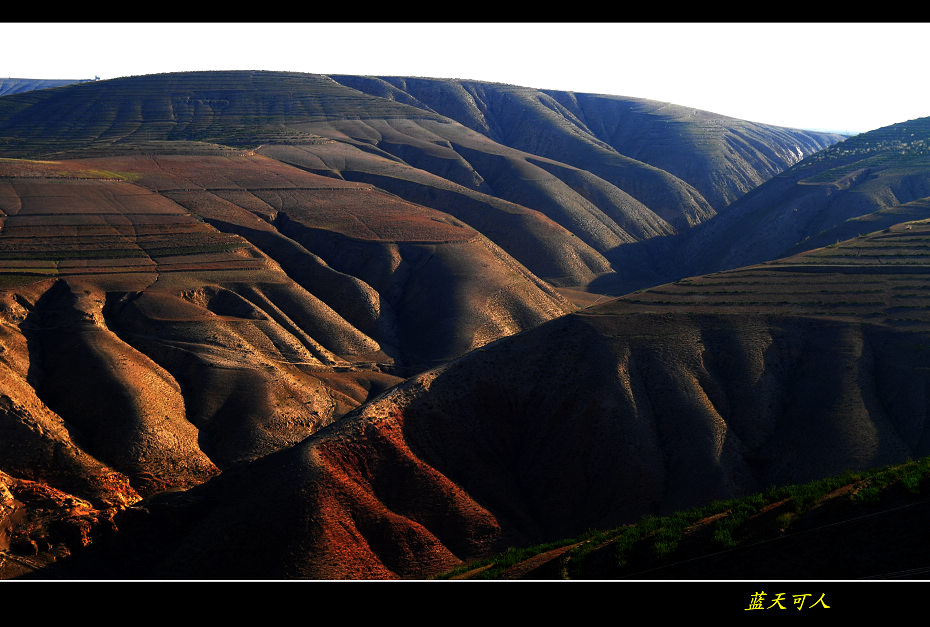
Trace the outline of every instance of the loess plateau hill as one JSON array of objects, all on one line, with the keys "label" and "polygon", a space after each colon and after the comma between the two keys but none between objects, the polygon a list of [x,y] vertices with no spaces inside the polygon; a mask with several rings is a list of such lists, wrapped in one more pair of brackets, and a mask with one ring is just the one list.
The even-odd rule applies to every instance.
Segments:
[{"label": "loess plateau hill", "polygon": [[668,103],[462,80],[259,72],[187,72],[78,83],[0,96],[0,575],[6,578],[423,579],[512,546],[530,545],[780,485],[930,454],[930,316],[927,271],[930,167],[918,145],[930,132],[922,119],[851,138],[748,122]]}]

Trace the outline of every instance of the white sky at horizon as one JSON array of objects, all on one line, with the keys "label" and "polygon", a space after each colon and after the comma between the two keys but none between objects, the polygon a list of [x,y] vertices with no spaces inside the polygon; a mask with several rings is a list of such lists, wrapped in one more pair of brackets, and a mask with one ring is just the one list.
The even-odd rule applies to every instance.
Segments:
[{"label": "white sky at horizon", "polygon": [[923,71],[929,59],[930,23],[393,23],[32,23],[0,22],[0,77],[60,79],[109,78],[175,71],[214,70],[273,70],[331,74],[393,75],[485,80],[540,88],[638,97],[664,101],[758,122],[816,130],[861,132],[930,114],[930,86]]}]

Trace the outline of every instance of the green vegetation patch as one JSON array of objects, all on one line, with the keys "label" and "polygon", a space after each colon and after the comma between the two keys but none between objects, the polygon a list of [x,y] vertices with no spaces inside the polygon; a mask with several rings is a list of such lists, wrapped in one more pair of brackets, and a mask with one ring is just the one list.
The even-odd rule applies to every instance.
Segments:
[{"label": "green vegetation patch", "polygon": [[133,183],[137,182],[142,176],[140,173],[132,172],[120,172],[101,169],[89,169],[73,173],[78,176],[84,176],[88,178],[103,179],[113,179]]},{"label": "green vegetation patch", "polygon": [[0,250],[0,260],[57,260],[90,259],[133,258],[139,258],[148,256],[145,252],[137,248],[105,249],[101,248],[95,250],[53,249],[37,250]]},{"label": "green vegetation patch", "polygon": [[45,272],[40,271],[34,272],[10,272],[0,271],[0,290],[11,289],[28,285],[48,278],[51,276],[57,276],[57,271],[53,270]]},{"label": "green vegetation patch", "polygon": [[[773,514],[774,524],[784,532],[799,525],[806,515],[827,496],[846,487],[848,494],[840,497],[855,505],[865,507],[877,505],[891,492],[922,496],[930,496],[930,457],[865,471],[848,471],[836,476],[801,484],[770,488],[764,492],[737,499],[719,501],[666,516],[645,515],[636,523],[608,530],[591,530],[579,537],[529,547],[508,549],[505,553],[461,566],[440,577],[449,578],[482,568],[475,578],[498,579],[506,570],[523,561],[552,549],[577,544],[561,556],[563,578],[583,579],[592,577],[590,558],[607,547],[613,554],[612,576],[623,577],[684,558],[683,547],[689,535],[702,529],[705,539],[703,551],[724,550],[742,545],[748,540],[747,524],[767,508],[778,507]],[[601,565],[593,577],[603,579],[604,573]]]}]

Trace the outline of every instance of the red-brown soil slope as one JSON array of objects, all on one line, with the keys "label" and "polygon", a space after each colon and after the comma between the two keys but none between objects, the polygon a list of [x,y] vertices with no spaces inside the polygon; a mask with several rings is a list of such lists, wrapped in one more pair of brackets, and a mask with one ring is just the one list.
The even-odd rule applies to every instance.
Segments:
[{"label": "red-brown soil slope", "polygon": [[[57,524],[117,527],[128,576],[293,577],[418,577],[504,546],[571,534],[582,525],[605,524],[800,473],[893,457],[913,444],[913,434],[873,442],[811,462],[803,445],[789,468],[771,467],[744,438],[768,439],[772,421],[841,429],[837,412],[796,416],[809,402],[787,373],[808,363],[789,338],[796,331],[813,343],[828,332],[762,318],[677,317],[665,336],[665,318],[603,310],[538,327],[575,309],[551,285],[581,289],[621,266],[619,251],[694,227],[718,211],[703,195],[727,202],[743,188],[696,180],[682,163],[706,148],[710,170],[767,176],[793,161],[796,142],[836,141],[756,128],[747,135],[708,114],[693,128],[678,109],[646,114],[653,132],[629,145],[624,101],[457,82],[450,107],[431,102],[419,82],[362,81],[380,91],[350,88],[326,76],[263,72],[220,72],[133,77],[0,98],[0,153],[0,200],[0,429],[12,436],[0,445],[1,527],[11,539],[10,550],[37,551],[31,569],[42,565]],[[769,415],[730,415],[714,390],[758,382],[707,365],[716,350],[732,345],[778,395],[802,399]],[[826,369],[866,436],[878,404],[853,387],[871,378]],[[850,369],[880,353],[843,321],[840,362]],[[658,165],[676,132],[688,130],[687,155]],[[779,143],[760,160],[760,136]],[[44,503],[57,503],[58,518],[43,516]],[[467,119],[447,113],[470,101]],[[793,459],[774,438],[776,460]],[[113,516],[141,496],[146,503]],[[727,147],[742,157],[719,159]],[[659,153],[643,146],[659,137]],[[525,331],[513,344],[497,340]]]},{"label": "red-brown soil slope", "polygon": [[17,478],[0,471],[0,577],[5,579],[28,574],[84,548],[117,529],[113,520],[116,509],[59,490],[42,481]]},{"label": "red-brown soil slope", "polygon": [[447,214],[402,200],[366,184],[352,183],[312,174],[261,156],[211,157],[160,156],[84,162],[91,166],[130,170],[139,186],[151,188],[224,233],[236,233],[276,262],[295,282],[317,296],[354,327],[374,339],[393,360],[414,368],[448,359],[495,338],[528,327],[570,310],[571,306],[549,287],[474,229]]},{"label": "red-brown soil slope", "polygon": [[235,464],[291,446],[401,379],[392,371],[425,367],[572,310],[571,305],[481,234],[447,214],[405,201],[366,185],[318,176],[264,157],[244,155],[224,157],[135,157],[48,162],[12,160],[0,161],[0,278],[3,300],[0,350],[6,374],[0,382],[0,427],[11,436],[4,440],[0,468],[16,481],[31,480],[89,501],[111,513],[141,495],[193,486]]},{"label": "red-brown soil slope", "polygon": [[[447,359],[488,341],[567,311],[570,307],[559,295],[473,229],[446,214],[404,201],[368,186],[314,175],[263,157],[204,157],[164,156],[88,160],[42,166],[39,162],[8,161],[1,249],[6,282],[27,282],[31,277],[99,274],[103,279],[139,289],[156,281],[183,284],[192,271],[204,280],[294,282],[318,298],[315,325],[297,324],[330,351],[340,355],[386,352],[392,359],[417,365]],[[448,309],[448,316],[425,315],[421,304],[432,301]],[[42,178],[28,173],[43,166],[48,174]],[[426,343],[413,346],[420,336],[427,336]],[[423,324],[435,327],[435,332],[424,332]],[[75,171],[62,179],[68,167]]]},{"label": "red-brown soil slope", "polygon": [[[423,577],[470,558],[506,548],[575,536],[590,528],[609,528],[649,513],[661,513],[862,468],[880,466],[930,454],[930,433],[925,416],[930,367],[930,319],[905,305],[925,298],[927,264],[920,259],[890,268],[880,263],[829,263],[833,248],[798,256],[790,269],[784,262],[745,270],[752,290],[718,290],[732,302],[704,305],[685,283],[639,294],[586,309],[483,347],[445,365],[413,377],[295,446],[223,475],[183,494],[148,500],[113,549],[137,556],[117,576],[186,577]],[[824,303],[801,296],[789,305],[776,301],[755,310],[768,292],[777,293],[785,272],[800,272]],[[926,224],[909,224],[846,246],[869,244],[890,253],[926,237]],[[832,297],[850,286],[850,272],[854,281],[885,294],[863,309]],[[114,564],[104,553],[88,552],[84,566],[110,568]],[[724,285],[731,272],[698,279]],[[175,522],[169,529],[159,526],[169,511]]]}]

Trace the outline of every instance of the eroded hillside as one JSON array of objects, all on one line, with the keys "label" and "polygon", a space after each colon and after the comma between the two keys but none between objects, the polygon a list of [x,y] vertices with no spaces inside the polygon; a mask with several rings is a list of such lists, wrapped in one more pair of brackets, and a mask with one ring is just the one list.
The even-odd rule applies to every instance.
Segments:
[{"label": "eroded hillside", "polygon": [[[398,199],[365,185],[333,181],[256,156],[190,159],[169,157],[47,162],[4,160],[0,210],[0,280],[4,284],[2,358],[6,373],[0,392],[5,452],[1,468],[14,482],[24,478],[91,502],[106,512],[163,489],[188,489],[235,463],[251,460],[292,445],[399,380],[401,374],[427,366],[572,310],[571,305],[479,233],[448,215]],[[60,521],[11,532],[12,546],[29,547],[48,535],[45,549],[73,541],[57,532]],[[36,503],[19,497],[10,515],[25,516]],[[76,516],[61,508],[65,521]],[[54,549],[60,555],[77,547]]]},{"label": "eroded hillside", "polygon": [[0,151],[11,157],[57,158],[131,152],[222,153],[233,147],[246,147],[321,175],[371,184],[410,201],[453,215],[474,227],[541,278],[561,286],[586,285],[601,274],[624,270],[616,254],[628,244],[686,231],[719,212],[752,187],[822,148],[841,140],[840,136],[755,124],[674,105],[629,98],[542,91],[500,84],[432,79],[355,77],[265,72],[191,72],[92,82],[61,90],[44,90],[11,96],[0,101]]},{"label": "eroded hillside", "polygon": [[925,218],[927,200],[930,196],[930,153],[927,148],[930,132],[927,117],[863,133],[828,148],[771,179],[735,202],[720,219],[696,229],[672,244],[672,258],[663,263],[658,283],[686,275],[748,265],[839,242],[905,221]]},{"label": "eroded hillside", "polygon": [[[440,367],[411,378],[298,444],[181,494],[166,494],[145,503],[110,550],[121,556],[119,566],[104,553],[91,553],[78,572],[86,576],[102,565],[123,575],[192,576],[353,578],[424,577],[500,550],[576,536],[588,529],[603,528],[765,489],[930,455],[926,402],[930,381],[930,318],[924,316],[928,266],[920,257],[890,267],[854,256],[857,246],[892,254],[929,237],[926,223],[915,223],[780,262],[695,279],[590,307],[488,345]],[[803,274],[807,291],[791,299],[784,296],[790,272]],[[155,523],[170,512],[175,523],[167,528]],[[235,561],[228,555],[227,540],[239,547]],[[127,552],[138,556],[139,562],[125,563]],[[853,283],[869,298],[852,294]]]},{"label": "eroded hillside", "polygon": [[[857,399],[850,374],[835,373],[837,389],[857,410],[853,431],[883,436],[814,464],[771,432],[806,420],[778,405],[767,414],[731,415],[719,399],[743,399],[746,374],[707,361],[730,346],[774,399],[810,391],[790,377],[829,331],[842,339],[842,351],[824,345],[825,373],[879,356],[871,320],[825,322],[765,316],[642,312],[630,301],[570,315],[598,280],[625,276],[644,242],[665,242],[715,220],[746,190],[841,137],[753,124],[663,103],[463,81],[328,76],[266,72],[190,72],[85,83],[0,97],[0,368],[0,472],[0,573],[54,575],[45,565],[73,553],[87,556],[110,577],[420,577],[504,546],[571,534],[580,525],[609,524],[635,515],[846,463],[873,463],[925,445],[910,432],[890,441],[891,426],[872,415],[873,400]],[[770,444],[788,467],[769,467],[753,448]],[[105,553],[115,547],[126,560],[118,568]],[[845,428],[838,417],[817,435]]]},{"label": "eroded hillside", "polygon": [[[791,165],[839,140],[838,136],[743,121],[674,104],[627,97],[557,91],[474,81],[397,77],[337,76],[335,80],[366,92],[440,113],[502,144],[523,151],[561,161],[594,174],[630,192],[648,206],[683,212],[683,216],[670,219],[678,226],[702,222],[740,196]],[[662,201],[661,194],[677,194],[676,200]],[[665,184],[656,184],[656,178],[667,177]]]}]

